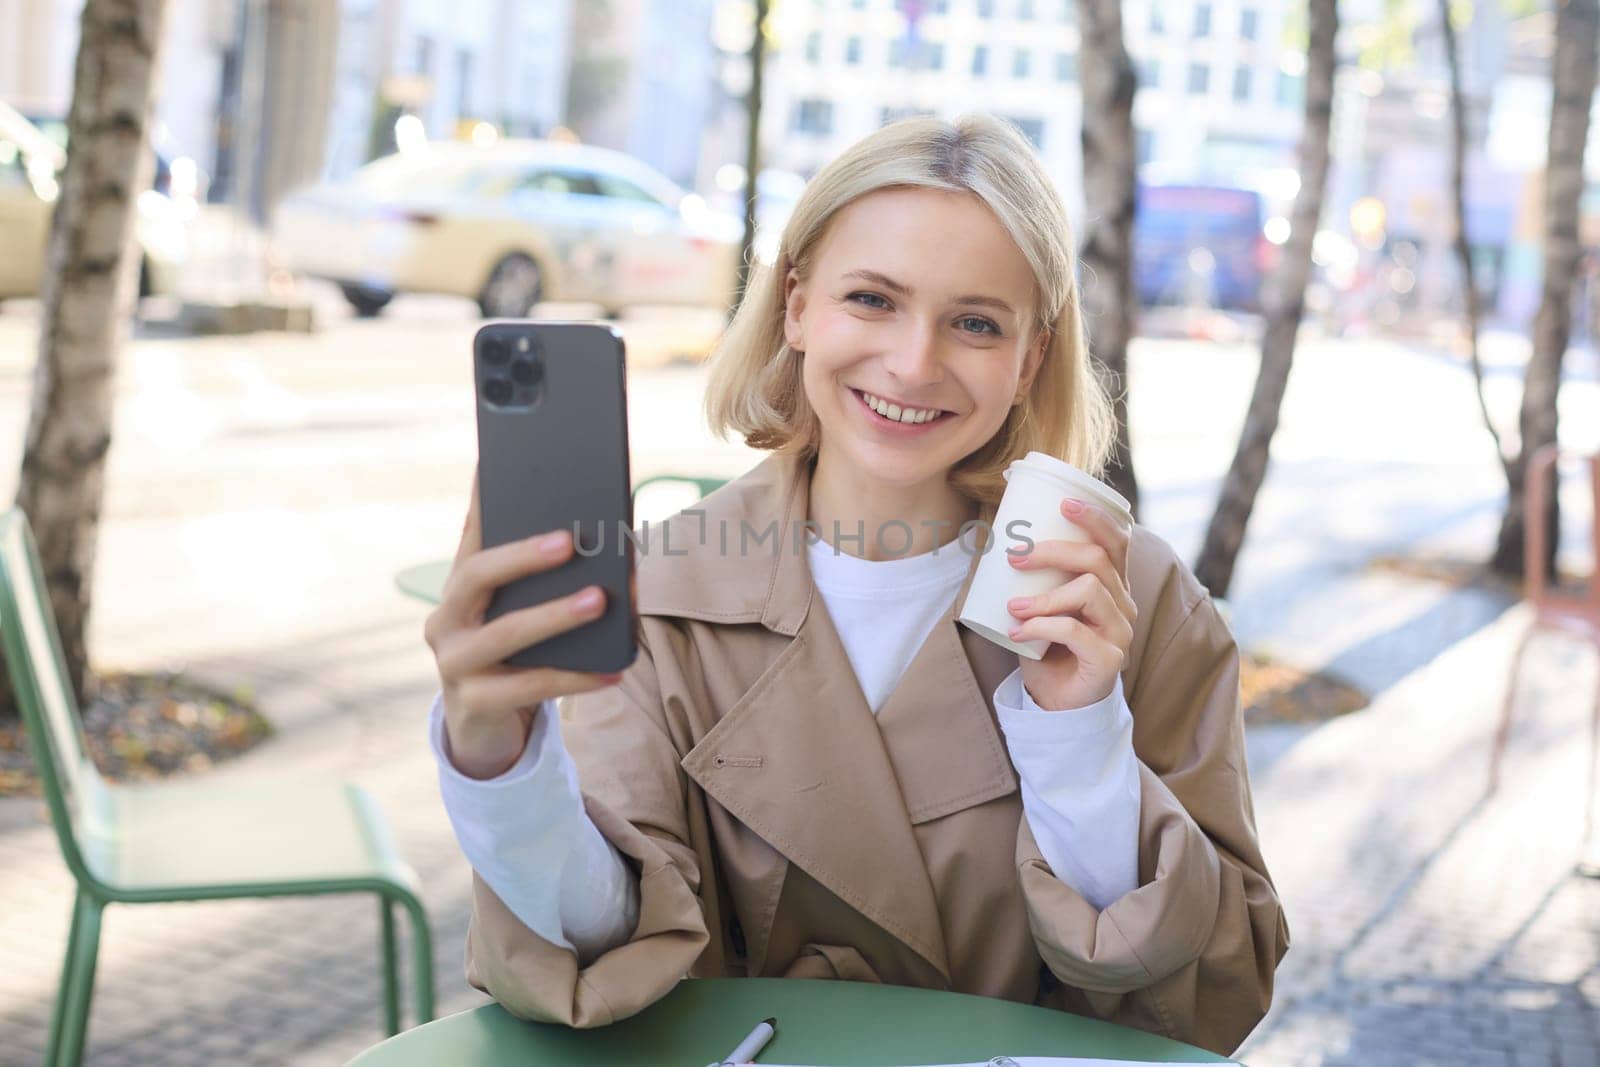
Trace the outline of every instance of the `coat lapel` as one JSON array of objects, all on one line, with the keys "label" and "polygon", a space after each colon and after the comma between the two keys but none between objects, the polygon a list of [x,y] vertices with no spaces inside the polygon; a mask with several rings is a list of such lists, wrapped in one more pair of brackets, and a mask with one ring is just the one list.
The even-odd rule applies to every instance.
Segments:
[{"label": "coat lapel", "polygon": [[[876,718],[869,709],[831,619],[815,591],[803,548],[795,545],[792,531],[807,516],[810,464],[775,455],[710,498],[670,537],[675,545],[707,546],[672,567],[640,567],[640,611],[727,623],[758,623],[773,635],[790,638],[762,673],[681,761],[685,772],[734,817],[842,900],[916,952],[948,980],[950,971],[941,917],[914,826],[1013,792],[1018,786],[990,707],[990,693],[1015,666],[1015,656],[959,626],[955,618],[976,565]],[[777,522],[776,550],[720,551],[721,530],[764,529]],[[766,932],[750,931],[752,959],[765,955]]]},{"label": "coat lapel", "polygon": [[964,590],[937,624],[878,714],[876,723],[892,762],[910,821],[917,825],[1011,793],[1018,788],[1017,778],[991,710],[992,692],[1016,666],[1016,656],[959,625],[955,618]]}]

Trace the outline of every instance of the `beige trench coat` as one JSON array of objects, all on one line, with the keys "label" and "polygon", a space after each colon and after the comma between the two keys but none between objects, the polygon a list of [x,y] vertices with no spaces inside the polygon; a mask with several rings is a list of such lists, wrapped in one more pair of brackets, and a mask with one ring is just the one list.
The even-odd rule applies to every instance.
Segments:
[{"label": "beige trench coat", "polygon": [[[582,1027],[602,1026],[642,1010],[686,975],[833,978],[946,989],[1056,1007],[1231,1053],[1268,1010],[1275,968],[1289,945],[1285,919],[1259,850],[1246,771],[1236,646],[1205,591],[1157,536],[1135,528],[1127,573],[1140,614],[1123,679],[1142,782],[1138,888],[1099,911],[1051,872],[1024,820],[1017,779],[991,706],[991,695],[1017,658],[955,623],[957,596],[875,718],[790,532],[807,517],[809,466],[773,455],[744,476],[653,531],[637,555],[642,651],[617,686],[562,701],[562,727],[592,820],[640,873],[640,920],[631,940],[588,964],[531,932],[477,876],[467,950],[467,980],[521,1017]],[[757,538],[774,523],[787,543]]]}]

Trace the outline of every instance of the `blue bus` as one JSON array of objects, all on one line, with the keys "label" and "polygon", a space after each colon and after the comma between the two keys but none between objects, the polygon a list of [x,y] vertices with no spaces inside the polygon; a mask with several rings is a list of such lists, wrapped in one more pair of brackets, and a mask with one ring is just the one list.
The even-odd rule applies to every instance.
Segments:
[{"label": "blue bus", "polygon": [[1277,248],[1263,236],[1264,204],[1260,193],[1247,189],[1202,185],[1140,185],[1133,234],[1134,284],[1141,306],[1172,305],[1199,306],[1247,311],[1259,311],[1261,282],[1276,259]]}]

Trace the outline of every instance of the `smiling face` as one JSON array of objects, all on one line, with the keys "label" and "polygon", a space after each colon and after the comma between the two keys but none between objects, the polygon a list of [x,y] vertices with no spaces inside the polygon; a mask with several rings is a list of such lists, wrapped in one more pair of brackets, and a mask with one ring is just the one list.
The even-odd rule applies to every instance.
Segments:
[{"label": "smiling face", "polygon": [[945,479],[951,467],[990,441],[1034,380],[1048,337],[1037,329],[1036,284],[1027,260],[993,213],[973,194],[921,188],[892,188],[866,194],[840,210],[830,222],[804,282],[792,269],[786,280],[785,336],[790,348],[803,353],[803,389],[822,429],[818,464],[839,465],[883,486],[910,489]]}]

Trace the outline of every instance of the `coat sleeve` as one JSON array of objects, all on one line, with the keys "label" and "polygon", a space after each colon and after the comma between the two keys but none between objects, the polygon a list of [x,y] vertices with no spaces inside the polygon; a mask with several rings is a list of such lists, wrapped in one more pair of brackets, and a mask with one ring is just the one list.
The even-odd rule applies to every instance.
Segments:
[{"label": "coat sleeve", "polygon": [[1099,1017],[1228,1054],[1241,1044],[1270,1007],[1274,973],[1290,942],[1285,917],[1260,852],[1246,771],[1237,646],[1210,599],[1185,571],[1157,609],[1144,664],[1128,689],[1135,722],[1135,749],[1140,758],[1139,887],[1099,911],[1051,872],[1024,819],[1016,851],[1020,880],[1035,941],[1050,972],[1068,987],[1062,1000]]},{"label": "coat sleeve", "polygon": [[565,698],[561,703],[562,731],[574,759],[587,813],[601,833],[614,844],[640,879],[639,922],[630,939],[581,968],[574,952],[544,939],[522,923],[475,872],[466,953],[466,980],[521,1018],[582,1028],[603,1026],[635,1014],[669,992],[691,969],[709,940],[700,897],[701,865],[689,843],[685,780],[675,746],[664,728],[657,674],[652,657],[641,641],[639,655],[617,686]]}]

